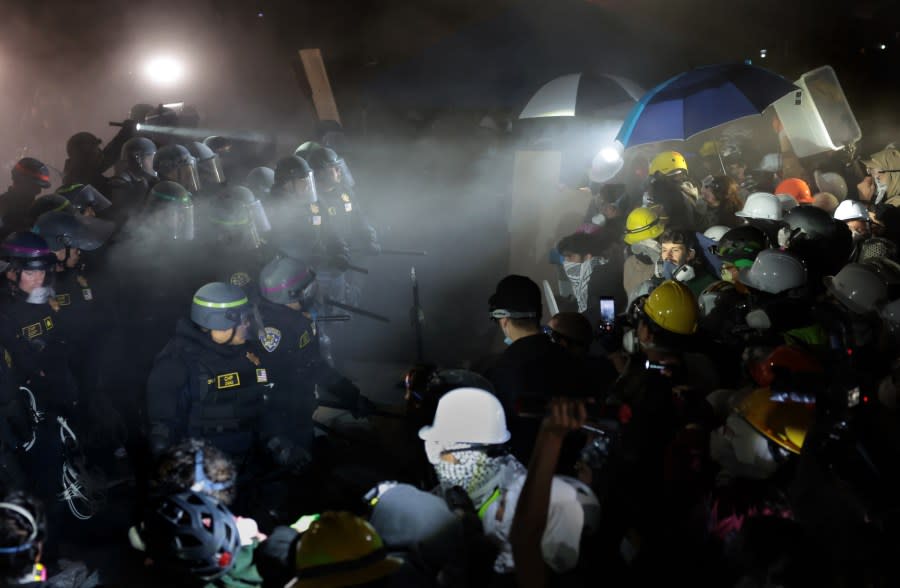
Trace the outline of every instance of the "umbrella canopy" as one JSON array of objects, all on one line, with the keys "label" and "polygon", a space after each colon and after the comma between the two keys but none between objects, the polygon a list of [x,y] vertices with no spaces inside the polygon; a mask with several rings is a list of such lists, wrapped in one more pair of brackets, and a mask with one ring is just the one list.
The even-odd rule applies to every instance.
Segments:
[{"label": "umbrella canopy", "polygon": [[632,81],[611,75],[578,73],[561,76],[545,84],[533,95],[520,114],[519,119],[554,117],[596,116],[605,114],[612,108],[622,110],[627,113],[641,97],[643,90]]},{"label": "umbrella canopy", "polygon": [[699,133],[744,117],[759,114],[767,107],[788,93],[798,89],[795,85],[781,76],[762,68],[743,63],[706,66],[679,74],[657,86],[644,95],[626,118],[617,138],[625,147],[668,140],[685,140]]}]

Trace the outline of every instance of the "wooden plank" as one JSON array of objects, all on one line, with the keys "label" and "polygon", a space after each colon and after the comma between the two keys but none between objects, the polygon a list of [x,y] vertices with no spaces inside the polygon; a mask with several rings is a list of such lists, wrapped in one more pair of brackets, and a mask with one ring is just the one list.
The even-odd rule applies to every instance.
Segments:
[{"label": "wooden plank", "polygon": [[332,120],[341,123],[339,112],[333,95],[329,79],[322,58],[320,49],[302,49],[298,51],[312,94],[312,100],[319,120]]}]

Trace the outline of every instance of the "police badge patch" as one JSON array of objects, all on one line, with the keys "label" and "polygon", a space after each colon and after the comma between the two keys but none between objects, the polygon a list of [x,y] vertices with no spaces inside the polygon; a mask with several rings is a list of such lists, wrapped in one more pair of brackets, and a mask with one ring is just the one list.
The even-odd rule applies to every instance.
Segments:
[{"label": "police badge patch", "polygon": [[260,341],[267,352],[274,352],[280,343],[282,336],[280,330],[273,327],[265,327],[263,333],[260,333]]}]

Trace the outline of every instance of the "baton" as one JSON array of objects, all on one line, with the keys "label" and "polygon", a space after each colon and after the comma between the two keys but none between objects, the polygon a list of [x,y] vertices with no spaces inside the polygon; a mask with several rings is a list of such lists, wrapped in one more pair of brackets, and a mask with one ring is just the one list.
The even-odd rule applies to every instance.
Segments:
[{"label": "baton", "polygon": [[314,320],[314,322],[340,322],[347,321],[351,320],[351,316],[342,314],[343,315],[327,315],[317,316]]},{"label": "baton", "polygon": [[340,309],[345,310],[353,314],[357,314],[385,323],[391,323],[390,319],[384,316],[362,309],[336,301],[328,297],[324,297],[324,301],[326,305],[330,305]]}]

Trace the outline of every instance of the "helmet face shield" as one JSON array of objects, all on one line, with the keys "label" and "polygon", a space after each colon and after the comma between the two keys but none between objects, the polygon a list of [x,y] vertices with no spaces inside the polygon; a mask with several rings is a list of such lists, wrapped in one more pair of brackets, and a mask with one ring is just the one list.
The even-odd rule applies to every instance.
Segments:
[{"label": "helmet face shield", "polygon": [[192,241],[195,236],[193,203],[188,202],[180,202],[162,207],[151,213],[151,218],[161,236],[166,239]]},{"label": "helmet face shield", "polygon": [[213,185],[225,183],[225,175],[219,157],[217,156],[208,159],[199,161],[197,165],[199,173],[200,179],[203,185]]},{"label": "helmet face shield", "polygon": [[289,181],[286,187],[289,194],[303,203],[313,203],[318,201],[316,182],[311,172],[307,177],[295,178]]},{"label": "helmet face shield", "polygon": [[166,179],[176,182],[182,186],[188,191],[192,193],[197,193],[200,189],[200,181],[196,165],[193,161],[189,163],[183,163],[167,174],[165,178]]},{"label": "helmet face shield", "polygon": [[251,224],[254,226],[256,232],[261,233],[269,232],[272,228],[265,210],[262,204],[258,199],[252,202],[245,204]]},{"label": "helmet face shield", "polygon": [[142,172],[152,177],[157,177],[157,173],[153,168],[153,162],[155,153],[145,153],[135,155],[136,171]]},{"label": "helmet face shield", "polygon": [[345,186],[351,189],[355,187],[355,181],[345,160],[340,159],[337,165],[339,171],[340,177],[340,183]]}]

